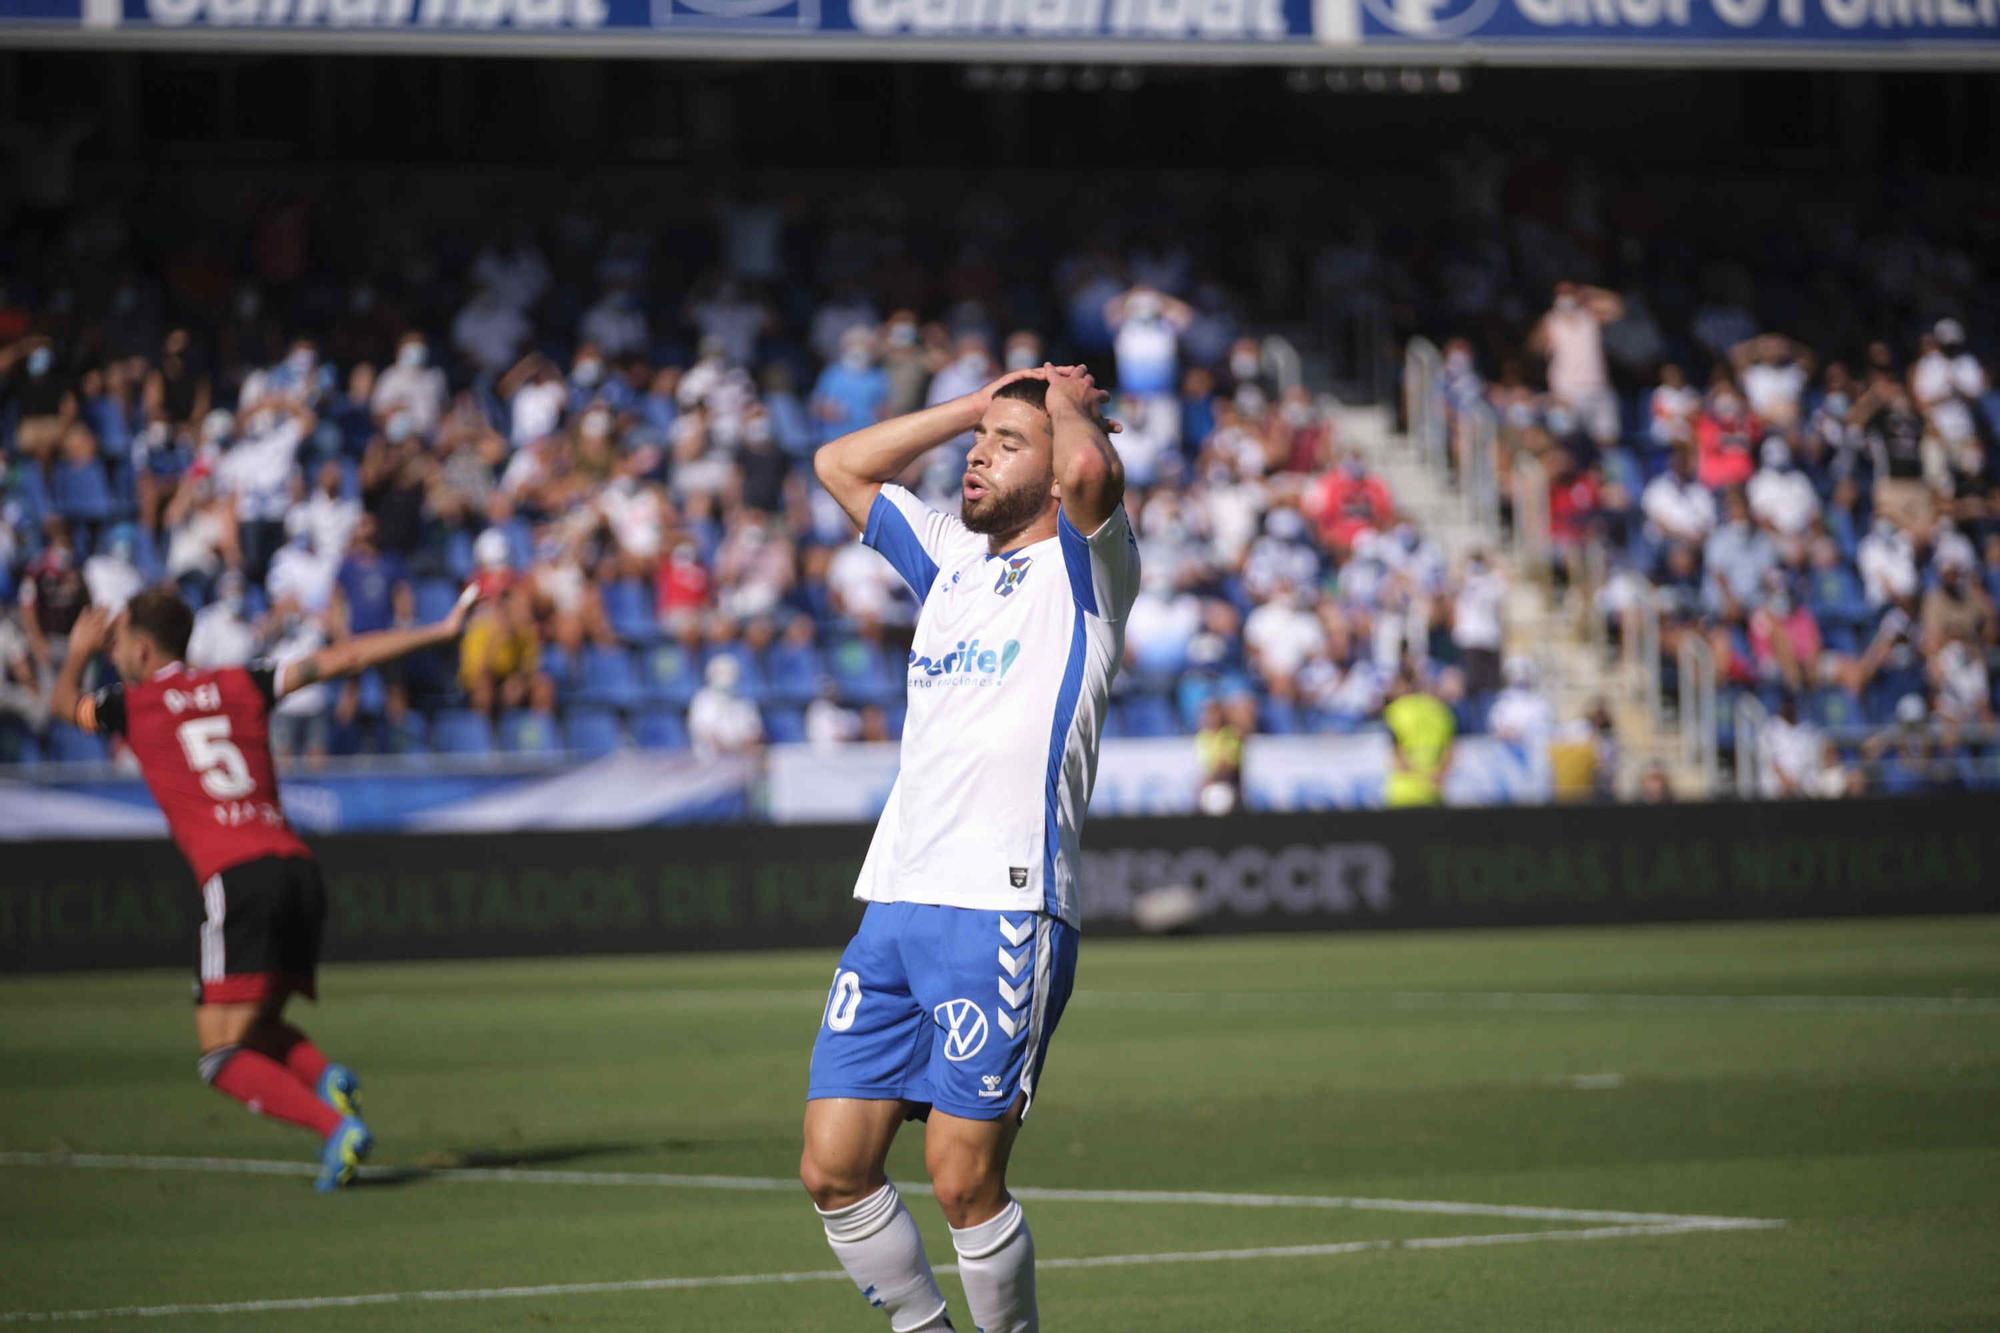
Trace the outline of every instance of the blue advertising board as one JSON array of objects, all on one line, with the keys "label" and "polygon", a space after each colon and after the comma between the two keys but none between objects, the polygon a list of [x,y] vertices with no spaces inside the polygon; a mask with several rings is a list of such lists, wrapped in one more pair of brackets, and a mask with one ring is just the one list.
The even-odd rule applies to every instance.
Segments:
[{"label": "blue advertising board", "polygon": [[2000,42],[2000,0],[1361,0],[1360,36],[1366,43],[1471,43],[1499,47],[1521,43],[1582,42],[1605,45],[1668,41],[1739,45],[1751,43],[1845,46],[1927,42],[1989,44]]},{"label": "blue advertising board", "polygon": [[581,36],[711,34],[886,39],[1002,39],[1185,43],[1306,43],[1315,39],[1314,0],[0,0],[0,20],[68,24],[100,32],[228,30],[338,34],[395,33],[428,36],[501,34],[552,39]]},{"label": "blue advertising board", "polygon": [[2000,66],[2000,0],[0,0],[0,43],[55,45],[170,45],[251,48],[813,59],[904,59],[1257,63],[1610,63],[1686,67],[1712,63]]}]

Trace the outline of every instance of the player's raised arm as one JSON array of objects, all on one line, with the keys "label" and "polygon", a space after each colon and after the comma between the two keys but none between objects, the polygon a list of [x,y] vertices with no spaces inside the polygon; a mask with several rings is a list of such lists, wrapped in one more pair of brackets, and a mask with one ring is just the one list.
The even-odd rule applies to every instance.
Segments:
[{"label": "player's raised arm", "polygon": [[1085,535],[1095,533],[1114,512],[1122,500],[1125,482],[1123,465],[1109,438],[1119,427],[1101,416],[1101,409],[1111,396],[1099,387],[1083,367],[1050,368],[1047,402],[1054,433],[1054,472],[1061,491],[1062,510],[1070,525]]},{"label": "player's raised arm", "polygon": [[815,475],[858,527],[866,527],[870,510],[881,488],[929,450],[975,427],[991,402],[994,391],[1010,381],[1043,373],[1030,369],[1005,375],[975,392],[844,435],[821,447],[814,455]]},{"label": "player's raised arm", "polygon": [[94,709],[87,709],[80,715],[79,706],[85,701],[81,693],[81,682],[84,671],[109,640],[111,617],[103,607],[93,606],[85,607],[74,624],[68,642],[68,650],[52,691],[50,705],[52,716],[75,724],[85,731],[97,731]]},{"label": "player's raised arm", "polygon": [[477,587],[467,587],[447,617],[430,626],[408,629],[391,629],[360,635],[283,664],[274,682],[274,694],[279,697],[321,681],[355,675],[372,668],[425,649],[454,642],[463,631],[469,612],[478,599]]}]

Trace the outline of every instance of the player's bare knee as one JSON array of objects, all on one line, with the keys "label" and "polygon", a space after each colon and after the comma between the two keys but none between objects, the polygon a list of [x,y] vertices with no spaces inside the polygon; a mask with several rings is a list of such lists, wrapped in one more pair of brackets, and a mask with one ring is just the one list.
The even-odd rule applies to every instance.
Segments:
[{"label": "player's bare knee", "polygon": [[948,1223],[957,1228],[972,1226],[988,1219],[1000,1210],[1006,1198],[1004,1175],[981,1164],[947,1162],[935,1164],[931,1174],[934,1195]]},{"label": "player's bare knee", "polygon": [[885,1178],[879,1170],[869,1170],[859,1164],[823,1161],[809,1146],[802,1152],[799,1169],[800,1182],[820,1210],[838,1209],[859,1201],[880,1188]]}]

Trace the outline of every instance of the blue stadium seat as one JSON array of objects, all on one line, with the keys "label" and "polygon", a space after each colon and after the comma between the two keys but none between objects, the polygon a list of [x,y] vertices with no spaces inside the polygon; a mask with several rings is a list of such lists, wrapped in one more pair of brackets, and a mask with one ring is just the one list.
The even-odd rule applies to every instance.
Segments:
[{"label": "blue stadium seat", "polygon": [[36,738],[23,721],[11,715],[0,716],[0,764],[28,764],[40,759],[40,746]]},{"label": "blue stadium seat", "polygon": [[828,654],[829,671],[843,700],[857,704],[886,704],[903,699],[904,680],[892,670],[884,653],[857,639],[849,639],[835,645]]},{"label": "blue stadium seat", "polygon": [[1303,719],[1300,711],[1288,701],[1267,697],[1259,703],[1259,731],[1274,735],[1293,735],[1303,730]]},{"label": "blue stadium seat", "polygon": [[775,702],[802,706],[816,695],[819,681],[826,669],[817,648],[811,646],[799,647],[781,642],[772,647],[766,658],[765,671],[768,698]]},{"label": "blue stadium seat", "polygon": [[629,643],[642,644],[659,638],[660,627],[647,589],[638,579],[625,578],[612,581],[602,586],[601,594],[606,617],[613,631]]},{"label": "blue stadium seat", "polygon": [[681,713],[674,707],[663,705],[653,705],[645,708],[636,715],[633,727],[633,739],[638,746],[650,750],[686,750],[689,746],[689,736]]},{"label": "blue stadium seat", "polygon": [[684,709],[701,686],[702,663],[688,650],[678,643],[666,642],[641,651],[643,690],[646,699]]},{"label": "blue stadium seat", "polygon": [[567,749],[575,753],[596,757],[618,749],[624,742],[615,712],[608,708],[581,706],[569,710],[564,722],[564,736]]},{"label": "blue stadium seat", "polygon": [[494,739],[491,725],[483,714],[470,709],[453,708],[440,710],[433,720],[429,738],[431,748],[440,753],[463,755],[485,755],[494,752]]},{"label": "blue stadium seat", "polygon": [[66,519],[82,522],[101,522],[111,518],[115,508],[115,500],[102,463],[95,460],[83,463],[57,462],[51,470],[50,494],[55,511]]},{"label": "blue stadium seat", "polygon": [[471,579],[476,565],[473,548],[474,539],[473,534],[463,529],[453,529],[446,536],[443,555],[445,567],[453,579],[462,583]]},{"label": "blue stadium seat", "polygon": [[376,670],[367,670],[357,678],[357,712],[364,717],[379,717],[384,711],[387,700],[386,686],[380,672]]},{"label": "blue stadium seat", "polygon": [[497,727],[500,748],[508,753],[527,754],[551,753],[563,748],[554,722],[548,715],[531,710],[517,709],[502,714]]},{"label": "blue stadium seat", "polygon": [[540,650],[540,664],[542,672],[550,678],[559,692],[567,692],[577,684],[577,663],[575,657],[562,645],[554,643],[544,643]]},{"label": "blue stadium seat", "polygon": [[709,656],[709,661],[725,656],[734,660],[739,667],[739,679],[735,690],[745,698],[760,702],[769,697],[769,681],[764,666],[746,644],[732,643],[714,650]]},{"label": "blue stadium seat", "polygon": [[429,624],[444,618],[452,611],[459,594],[459,586],[448,579],[431,577],[417,579],[412,587],[416,620],[421,624]]},{"label": "blue stadium seat", "polygon": [[761,712],[766,740],[772,743],[803,743],[806,739],[803,710],[793,707],[766,705]]},{"label": "blue stadium seat", "polygon": [[380,746],[383,753],[394,755],[425,754],[431,752],[428,721],[420,714],[408,711],[399,723],[383,722],[381,727]]},{"label": "blue stadium seat", "polygon": [[54,723],[49,727],[46,740],[48,758],[55,763],[101,763],[109,757],[106,741],[99,735],[82,731],[66,723]]},{"label": "blue stadium seat", "polygon": [[1137,738],[1167,737],[1180,734],[1181,730],[1172,705],[1162,694],[1140,693],[1127,698],[1114,710],[1123,734]]},{"label": "blue stadium seat", "polygon": [[638,668],[631,654],[621,648],[610,648],[599,645],[588,645],[583,649],[579,664],[580,685],[575,695],[581,702],[621,709],[629,708],[639,703],[644,693]]}]

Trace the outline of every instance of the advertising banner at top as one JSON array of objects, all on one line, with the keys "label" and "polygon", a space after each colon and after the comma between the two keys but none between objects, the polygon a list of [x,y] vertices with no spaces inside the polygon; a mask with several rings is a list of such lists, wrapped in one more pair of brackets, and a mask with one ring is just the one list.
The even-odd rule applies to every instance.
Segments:
[{"label": "advertising banner at top", "polygon": [[1681,66],[1721,59],[1749,63],[2000,64],[2000,0],[0,0],[0,40],[59,45],[162,45],[558,53],[796,58],[1098,60],[1305,63],[1353,61],[1612,63]]},{"label": "advertising banner at top", "polygon": [[1082,41],[1109,43],[1284,43],[1316,40],[1315,0],[0,0],[0,20],[71,22],[93,32],[205,35],[219,31],[331,35],[397,34],[441,38],[489,35],[558,40],[593,36],[716,37]]},{"label": "advertising banner at top", "polygon": [[1360,36],[1365,43],[1469,43],[1500,48],[1522,44],[1589,43],[1606,46],[1653,42],[1841,46],[1922,43],[2000,44],[2000,0],[1360,0]]}]

